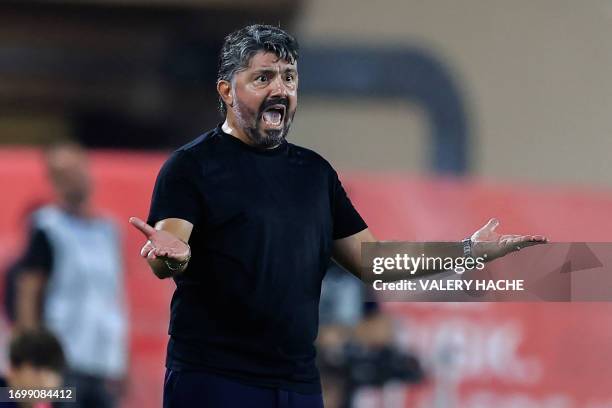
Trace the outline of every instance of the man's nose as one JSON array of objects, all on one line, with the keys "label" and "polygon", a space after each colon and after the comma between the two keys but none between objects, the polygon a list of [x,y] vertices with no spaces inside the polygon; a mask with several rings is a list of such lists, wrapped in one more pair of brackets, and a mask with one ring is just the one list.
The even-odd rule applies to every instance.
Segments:
[{"label": "man's nose", "polygon": [[272,90],[271,88],[270,96],[275,97],[286,97],[288,93],[288,91],[287,87],[282,78],[283,77],[279,75],[275,77],[275,78],[271,85],[272,85]]}]

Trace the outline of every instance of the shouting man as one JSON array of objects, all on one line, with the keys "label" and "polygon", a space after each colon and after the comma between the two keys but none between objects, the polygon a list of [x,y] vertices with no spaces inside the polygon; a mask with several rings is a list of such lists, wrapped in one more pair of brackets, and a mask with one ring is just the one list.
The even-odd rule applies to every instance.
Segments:
[{"label": "shouting man", "polygon": [[[224,123],[174,152],[164,165],[157,178],[147,223],[135,217],[129,221],[148,238],[141,252],[158,278],[172,277],[177,285],[172,301],[164,390],[164,407],[323,407],[322,396],[313,343],[317,335],[321,282],[331,257],[358,276],[362,242],[376,241],[366,224],[351,203],[331,165],[316,153],[285,141],[297,108],[298,76],[298,45],[296,39],[278,27],[251,25],[229,34],[221,50],[217,86]],[[489,260],[521,247],[544,241],[542,236],[499,236],[493,231],[497,222],[493,220],[473,235],[469,246],[473,256],[488,255]],[[448,256],[463,255],[464,243],[458,243]]]}]

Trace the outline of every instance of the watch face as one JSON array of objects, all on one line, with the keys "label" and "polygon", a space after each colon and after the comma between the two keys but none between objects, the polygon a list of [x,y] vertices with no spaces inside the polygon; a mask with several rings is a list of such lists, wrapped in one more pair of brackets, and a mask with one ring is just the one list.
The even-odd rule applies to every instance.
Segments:
[{"label": "watch face", "polygon": [[471,238],[470,240],[469,238],[462,241],[463,245],[463,250],[464,256],[471,256]]}]

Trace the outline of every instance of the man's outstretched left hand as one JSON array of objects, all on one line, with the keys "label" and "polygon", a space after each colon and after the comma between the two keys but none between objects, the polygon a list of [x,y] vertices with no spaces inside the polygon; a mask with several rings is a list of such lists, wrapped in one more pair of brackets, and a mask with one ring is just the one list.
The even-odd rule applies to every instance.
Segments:
[{"label": "man's outstretched left hand", "polygon": [[487,224],[477,231],[470,237],[472,241],[472,257],[482,257],[489,261],[506,255],[511,252],[518,251],[523,248],[535,245],[547,243],[548,241],[546,237],[541,235],[501,235],[495,231],[500,222],[493,217]]}]

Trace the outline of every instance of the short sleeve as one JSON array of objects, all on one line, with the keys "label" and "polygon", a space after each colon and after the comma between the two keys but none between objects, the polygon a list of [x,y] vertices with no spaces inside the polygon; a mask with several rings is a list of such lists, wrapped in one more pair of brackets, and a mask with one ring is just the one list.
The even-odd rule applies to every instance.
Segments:
[{"label": "short sleeve", "polygon": [[332,173],[332,180],[333,196],[332,200],[333,216],[333,239],[335,240],[344,238],[355,234],[367,228],[367,225],[360,215],[354,207],[342,185],[335,170],[331,169]]},{"label": "short sleeve", "polygon": [[34,271],[40,271],[46,275],[50,274],[53,263],[53,255],[52,248],[47,235],[44,230],[34,227],[30,232],[29,242],[20,264],[22,268]]},{"label": "short sleeve", "polygon": [[171,155],[162,167],[158,175],[154,189],[147,224],[152,225],[161,220],[169,218],[178,218],[186,220],[195,225],[201,220],[203,209],[202,199],[196,181],[200,176],[196,161],[187,152],[177,151]]}]

